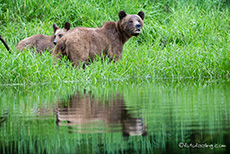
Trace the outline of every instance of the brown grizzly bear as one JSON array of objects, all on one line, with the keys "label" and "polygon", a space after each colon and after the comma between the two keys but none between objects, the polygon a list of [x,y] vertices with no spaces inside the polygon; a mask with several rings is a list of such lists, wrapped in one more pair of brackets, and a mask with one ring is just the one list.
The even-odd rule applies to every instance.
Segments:
[{"label": "brown grizzly bear", "polygon": [[68,22],[66,22],[64,28],[65,29],[61,29],[55,24],[53,24],[53,26],[54,34],[51,36],[44,35],[42,34],[37,34],[24,39],[19,42],[16,47],[16,50],[21,51],[22,51],[29,48],[34,49],[36,48],[36,50],[38,53],[44,51],[53,51],[51,50],[57,42],[63,35],[65,33],[70,29],[70,23]]},{"label": "brown grizzly bear", "polygon": [[102,27],[96,28],[76,27],[66,33],[59,41],[55,47],[53,51],[53,56],[56,56],[58,60],[64,55],[68,55],[68,59],[73,62],[73,65],[78,66],[79,62],[84,62],[95,59],[95,55],[108,55],[108,57],[116,61],[122,58],[122,54],[124,43],[133,36],[138,36],[140,33],[143,26],[144,12],[140,12],[136,15],[128,15],[123,11],[119,11],[119,20],[116,22],[105,22]]}]

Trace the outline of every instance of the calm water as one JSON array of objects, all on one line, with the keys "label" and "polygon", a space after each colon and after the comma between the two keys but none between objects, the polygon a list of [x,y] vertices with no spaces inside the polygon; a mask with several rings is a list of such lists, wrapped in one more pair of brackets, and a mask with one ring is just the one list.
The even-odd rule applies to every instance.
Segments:
[{"label": "calm water", "polygon": [[0,93],[0,153],[80,153],[230,153],[230,82],[225,81],[217,82],[210,82],[196,83],[192,82],[186,83],[159,83],[144,85],[117,85],[97,88],[93,87],[88,87],[85,89],[80,89],[73,85],[48,85],[37,87],[8,87],[2,85]]}]

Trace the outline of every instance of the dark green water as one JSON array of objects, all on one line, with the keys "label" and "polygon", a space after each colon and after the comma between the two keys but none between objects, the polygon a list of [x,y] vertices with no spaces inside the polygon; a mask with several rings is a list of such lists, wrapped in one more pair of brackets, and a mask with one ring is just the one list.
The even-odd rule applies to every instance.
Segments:
[{"label": "dark green water", "polygon": [[75,85],[49,85],[29,87],[15,86],[1,86],[0,97],[0,154],[15,153],[106,153],[230,153],[230,82],[225,81],[205,82],[201,83],[194,82],[184,83],[155,83],[139,85],[122,84],[97,88],[98,87],[88,87],[85,89],[79,88]]}]

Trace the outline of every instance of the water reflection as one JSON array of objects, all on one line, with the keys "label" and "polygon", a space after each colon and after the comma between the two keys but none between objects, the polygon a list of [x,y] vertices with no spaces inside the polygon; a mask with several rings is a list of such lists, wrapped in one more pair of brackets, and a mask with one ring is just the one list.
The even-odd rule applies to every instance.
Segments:
[{"label": "water reflection", "polygon": [[3,124],[3,123],[7,121],[9,116],[9,112],[7,110],[3,110],[1,114],[1,109],[0,111],[0,128]]},{"label": "water reflection", "polygon": [[[72,91],[77,91],[76,85],[67,85],[60,88],[40,87],[35,91],[16,92],[11,88],[0,92],[0,154],[17,153],[53,153],[57,154],[68,153],[219,153],[230,153],[230,99],[229,95],[230,91],[230,83],[221,84],[201,85],[188,84],[164,85],[151,85],[131,86],[111,87],[111,89],[101,88],[91,88],[92,93],[88,92],[79,91],[75,93]],[[123,137],[132,135],[137,135],[127,139]],[[60,89],[59,94],[55,89]],[[147,135],[145,138],[140,135]]]},{"label": "water reflection", "polygon": [[[100,133],[111,132],[121,132],[122,130],[122,135],[127,137],[128,136],[134,136],[139,135],[146,136],[147,134],[146,127],[144,123],[142,118],[130,113],[126,105],[122,94],[118,94],[114,95],[107,99],[101,98],[102,99],[95,98],[92,94],[84,92],[83,96],[78,92],[73,95],[67,100],[63,100],[58,103],[58,107],[56,110],[56,124],[59,126],[72,126],[68,127],[71,131],[69,132],[93,133],[100,132]],[[133,108],[132,113],[134,109]]]}]

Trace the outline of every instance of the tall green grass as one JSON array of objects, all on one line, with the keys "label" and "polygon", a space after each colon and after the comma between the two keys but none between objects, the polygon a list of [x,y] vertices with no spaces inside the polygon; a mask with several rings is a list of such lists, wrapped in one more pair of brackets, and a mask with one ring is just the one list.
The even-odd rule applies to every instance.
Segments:
[{"label": "tall green grass", "polygon": [[[66,0],[62,1],[50,0],[30,0],[6,1],[0,0],[0,28],[1,34],[13,51],[10,55],[1,42],[0,44],[0,84],[28,84],[47,83],[76,82],[80,85],[95,84],[106,84],[110,82],[120,82],[124,81],[131,82],[153,81],[156,79],[185,79],[189,78],[195,80],[209,78],[229,78],[230,58],[230,51],[229,47],[230,39],[229,35],[230,25],[230,17],[228,1],[196,0],[188,1],[184,0],[164,1],[116,1],[99,1],[95,0],[83,1]],[[50,35],[53,33],[52,24],[55,23],[62,28],[66,21],[70,22],[72,27],[82,26],[89,27],[96,27],[100,26],[106,21],[114,21],[118,20],[118,11],[123,10],[130,14],[135,14],[142,10],[145,12],[144,27],[141,35],[130,39],[124,46],[123,57],[119,62],[113,63],[109,63],[107,58],[102,58],[87,66],[85,70],[81,69],[73,69],[70,62],[66,61],[62,61],[60,65],[54,65],[54,61],[51,54],[47,53],[40,55],[35,55],[28,51],[21,53],[14,51],[17,43],[24,38],[39,33]]]}]

